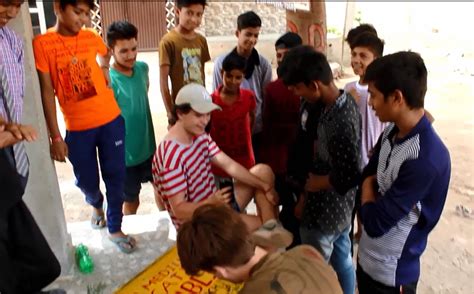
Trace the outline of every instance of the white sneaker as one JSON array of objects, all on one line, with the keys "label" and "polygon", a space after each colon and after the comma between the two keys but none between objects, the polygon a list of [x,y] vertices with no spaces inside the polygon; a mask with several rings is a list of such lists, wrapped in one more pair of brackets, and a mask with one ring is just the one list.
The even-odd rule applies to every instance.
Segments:
[{"label": "white sneaker", "polygon": [[257,230],[251,234],[251,238],[256,245],[267,248],[269,247],[284,248],[288,247],[292,243],[293,239],[293,235],[282,226],[279,222],[274,219],[271,219],[266,222]]}]

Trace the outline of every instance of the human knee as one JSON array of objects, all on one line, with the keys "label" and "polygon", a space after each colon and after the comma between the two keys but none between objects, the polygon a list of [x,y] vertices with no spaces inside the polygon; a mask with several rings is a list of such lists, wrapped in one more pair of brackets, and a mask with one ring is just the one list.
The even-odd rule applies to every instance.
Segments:
[{"label": "human knee", "polygon": [[261,179],[268,182],[274,183],[275,177],[275,176],[270,166],[265,164],[257,164],[250,169],[250,172]]}]

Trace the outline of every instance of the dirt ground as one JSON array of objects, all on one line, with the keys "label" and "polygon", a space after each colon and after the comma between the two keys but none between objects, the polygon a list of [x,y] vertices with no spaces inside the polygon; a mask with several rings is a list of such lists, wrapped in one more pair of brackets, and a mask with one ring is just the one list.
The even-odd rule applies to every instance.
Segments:
[{"label": "dirt ground", "polygon": [[[431,33],[419,38],[414,49],[421,53],[429,71],[429,85],[425,105],[435,118],[434,126],[450,151],[452,163],[452,172],[449,193],[441,219],[429,238],[428,245],[422,259],[422,272],[419,285],[419,293],[474,293],[474,225],[474,215],[464,217],[456,213],[456,206],[461,205],[474,210],[474,182],[473,177],[474,151],[474,50],[469,46],[465,50],[466,41],[473,42],[471,37],[457,44],[453,44],[447,36],[440,37],[434,29]],[[70,164],[56,164],[67,222],[85,221],[89,218],[90,209],[86,205],[81,193],[74,185],[74,178]],[[156,82],[151,84],[150,97],[157,141],[159,141],[166,131],[166,119]],[[146,214],[156,211],[151,185],[145,185],[141,198],[142,203],[139,209],[139,214]],[[156,53],[141,53],[139,59],[149,62],[151,81],[158,81],[158,58]],[[348,77],[337,82],[342,86],[354,77]],[[207,64],[206,69],[210,73],[213,64]]]}]

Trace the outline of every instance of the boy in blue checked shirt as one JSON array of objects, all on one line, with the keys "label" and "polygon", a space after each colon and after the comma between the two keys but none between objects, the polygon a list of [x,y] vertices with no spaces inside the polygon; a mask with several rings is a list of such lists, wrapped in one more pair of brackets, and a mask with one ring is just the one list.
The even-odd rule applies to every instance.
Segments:
[{"label": "boy in blue checked shirt", "polygon": [[439,220],[446,198],[450,179],[451,167],[449,152],[433,128],[430,120],[424,109],[424,99],[427,88],[427,70],[423,60],[419,54],[412,52],[399,52],[376,59],[367,69],[365,79],[368,83],[370,96],[369,104],[374,110],[380,121],[390,123],[381,136],[377,144],[373,155],[363,173],[360,214],[363,225],[363,230],[359,246],[358,255],[357,277],[359,293],[415,293],[420,273],[420,257],[426,247],[428,235]]}]

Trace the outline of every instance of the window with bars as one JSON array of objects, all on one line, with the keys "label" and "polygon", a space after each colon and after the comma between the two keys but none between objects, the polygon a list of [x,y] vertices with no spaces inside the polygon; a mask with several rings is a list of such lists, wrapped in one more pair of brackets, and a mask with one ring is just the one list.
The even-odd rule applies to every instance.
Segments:
[{"label": "window with bars", "polygon": [[169,31],[175,27],[176,23],[175,7],[175,3],[174,0],[166,0],[165,8],[166,12],[166,25],[167,31]]},{"label": "window with bars", "polygon": [[90,15],[91,19],[91,22],[90,26],[94,29],[102,36],[103,32],[102,31],[101,17],[100,12],[100,0],[94,0],[94,7],[91,11]]}]

